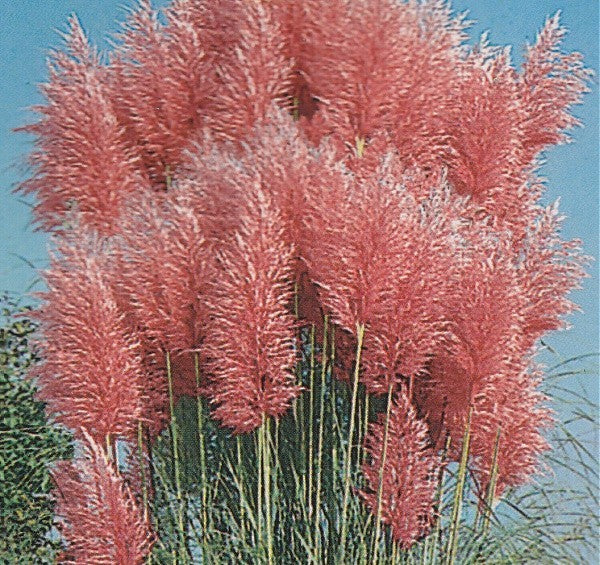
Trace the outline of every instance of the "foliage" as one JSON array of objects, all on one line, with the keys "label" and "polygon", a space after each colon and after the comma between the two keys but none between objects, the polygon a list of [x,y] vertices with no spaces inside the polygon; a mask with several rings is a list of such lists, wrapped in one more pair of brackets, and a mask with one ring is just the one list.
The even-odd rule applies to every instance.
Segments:
[{"label": "foliage", "polygon": [[[57,537],[50,534],[53,521],[53,502],[50,496],[52,486],[48,467],[55,461],[69,457],[71,452],[69,436],[62,430],[48,423],[43,404],[35,399],[35,384],[25,379],[25,374],[36,358],[30,343],[30,337],[36,326],[26,315],[28,310],[21,308],[14,299],[2,295],[0,299],[1,314],[0,339],[0,532],[0,562],[16,563],[53,562],[53,556],[59,545]],[[18,312],[25,313],[22,317],[15,317]]]},{"label": "foliage", "polygon": [[[562,387],[566,379],[573,390],[579,377],[588,380],[596,374],[590,356],[557,361],[549,370],[544,391],[551,396],[561,419],[548,438],[554,450],[543,459],[547,471],[530,486],[508,490],[489,508],[468,468],[462,510],[458,520],[456,564],[558,563],[591,563],[598,550],[598,463],[595,456],[598,406]],[[296,409],[270,430],[274,461],[273,494],[276,563],[335,563],[339,539],[339,523],[343,505],[343,472],[350,400],[347,388],[331,377],[331,357],[325,369],[325,386],[321,388],[321,367],[318,362],[311,366],[309,339],[305,333],[302,381],[315,394],[306,391],[296,405]],[[207,490],[203,493],[196,402],[186,398],[177,406],[177,421],[182,433],[181,456],[187,521],[186,547],[192,563],[263,563],[257,528],[260,520],[265,520],[257,504],[259,467],[256,455],[259,434],[235,436],[208,420],[203,426],[208,472]],[[393,544],[387,527],[379,549],[379,563],[400,564],[448,564],[448,547],[459,466],[452,463],[436,481],[437,511],[440,517],[432,532],[406,551]],[[161,434],[152,452],[152,485],[157,490],[151,506],[159,536],[152,556],[159,563],[167,562],[180,551],[177,530],[177,505],[169,434]],[[346,563],[372,563],[374,518],[358,500],[352,498],[348,512],[349,541]],[[365,389],[361,389],[357,425],[364,436]],[[384,401],[371,398],[370,417],[385,410]],[[364,479],[355,466],[353,487],[362,488]],[[352,459],[362,458],[358,442]],[[321,420],[325,431],[320,435]],[[312,428],[310,414],[315,416]]]}]

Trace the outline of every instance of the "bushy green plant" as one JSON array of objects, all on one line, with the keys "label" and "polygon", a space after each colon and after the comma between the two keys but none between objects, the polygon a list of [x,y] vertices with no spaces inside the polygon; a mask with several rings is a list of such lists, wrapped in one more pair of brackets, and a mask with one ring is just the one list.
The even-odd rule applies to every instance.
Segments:
[{"label": "bushy green plant", "polygon": [[36,325],[26,317],[15,317],[16,312],[26,312],[16,301],[4,295],[0,299],[1,316],[0,322],[0,563],[52,563],[58,546],[57,536],[51,536],[53,517],[53,503],[50,496],[51,484],[49,466],[53,461],[69,457],[71,448],[68,434],[47,422],[43,404],[35,399],[35,384],[24,379],[26,370],[36,361],[29,339]]},{"label": "bushy green plant", "polygon": [[[592,563],[598,551],[598,463],[594,454],[594,439],[598,434],[596,404],[575,392],[578,379],[595,375],[592,355],[558,361],[548,368],[544,389],[557,413],[557,425],[547,436],[554,449],[542,458],[547,471],[528,486],[506,491],[491,507],[479,495],[468,465],[462,474],[458,464],[449,464],[440,478],[437,507],[440,518],[430,535],[405,552],[393,542],[386,526],[377,548],[378,564],[549,564]],[[184,493],[181,507],[177,500],[170,433],[164,432],[153,446],[151,472],[146,482],[156,490],[150,504],[158,537],[150,563],[262,563],[265,559],[260,536],[265,526],[264,508],[258,505],[261,476],[258,433],[234,437],[210,420],[202,424],[208,480],[203,481],[195,400],[184,398],[176,408],[180,463],[180,480]],[[305,339],[299,377],[306,389],[294,411],[270,429],[273,544],[277,564],[336,563],[339,540],[339,523],[343,510],[343,479],[350,398],[348,388],[331,377],[329,365],[322,370]],[[351,497],[347,511],[348,531],[346,563],[373,563],[376,520],[356,498]],[[366,396],[361,389],[356,425],[363,436]],[[385,408],[382,400],[370,397],[370,421]],[[178,523],[182,507],[186,518],[183,551]],[[465,480],[460,512],[454,512],[460,480]],[[363,479],[353,464],[352,486],[361,487]],[[453,556],[450,551],[453,537],[457,548]],[[352,461],[364,456],[356,450]],[[321,406],[325,408],[321,433]]]}]

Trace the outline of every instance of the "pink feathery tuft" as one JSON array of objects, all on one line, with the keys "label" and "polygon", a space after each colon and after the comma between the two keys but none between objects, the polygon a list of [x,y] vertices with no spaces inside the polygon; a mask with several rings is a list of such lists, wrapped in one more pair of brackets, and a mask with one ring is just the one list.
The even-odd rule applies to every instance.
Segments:
[{"label": "pink feathery tuft", "polygon": [[390,0],[371,0],[355,3],[334,0],[329,2],[307,2],[310,21],[308,26],[305,73],[310,90],[327,110],[327,118],[335,132],[352,146],[367,141],[378,132],[387,131],[407,162],[423,162],[439,159],[439,151],[443,138],[443,119],[447,93],[454,79],[460,44],[464,36],[460,21],[451,19],[449,10],[438,2],[394,2]]},{"label": "pink feathery tuft", "polygon": [[23,192],[36,194],[38,200],[35,211],[38,223],[46,230],[75,225],[93,228],[104,234],[112,234],[125,202],[133,195],[147,189],[147,178],[140,172],[137,158],[125,143],[124,129],[118,121],[107,84],[107,68],[101,66],[98,54],[90,48],[78,21],[72,17],[70,33],[66,36],[67,51],[54,53],[50,63],[50,81],[41,88],[47,103],[34,109],[43,116],[38,122],[19,129],[36,136],[35,148],[30,157],[30,161],[34,168],[34,175],[19,187]]},{"label": "pink feathery tuft", "polygon": [[535,44],[527,48],[519,85],[521,103],[526,113],[521,125],[523,132],[522,140],[525,157],[528,161],[534,160],[541,150],[548,146],[563,142],[569,138],[562,132],[579,124],[578,120],[569,113],[570,107],[581,102],[582,95],[589,90],[587,86],[593,76],[593,72],[584,67],[581,53],[564,54],[560,52],[560,44],[566,32],[565,28],[561,27],[559,21],[560,11],[547,20],[543,28],[539,33]]},{"label": "pink feathery tuft", "polygon": [[317,109],[317,104],[308,86],[306,75],[308,64],[307,52],[311,49],[311,43],[306,39],[310,35],[313,22],[311,12],[317,11],[326,3],[322,0],[306,0],[302,2],[290,2],[286,0],[274,0],[269,3],[273,11],[273,17],[280,27],[284,40],[286,58],[293,62],[293,76],[290,94],[295,115],[304,117],[311,118]]},{"label": "pink feathery tuft", "polygon": [[[485,35],[481,43],[471,52],[459,68],[460,81],[457,86],[456,98],[449,127],[450,154],[449,159],[449,180],[460,194],[469,195],[489,212],[497,216],[505,216],[509,211],[514,216],[521,216],[535,193],[520,192],[520,188],[527,180],[528,164],[523,162],[519,124],[523,119],[523,111],[518,99],[518,75],[511,65],[509,50],[489,47]],[[520,204],[516,202],[519,198],[523,200]]]},{"label": "pink feathery tuft", "polygon": [[586,276],[585,267],[591,259],[581,253],[579,240],[565,241],[561,240],[559,234],[562,219],[558,211],[558,201],[554,204],[538,211],[539,215],[531,226],[523,244],[523,256],[517,267],[517,275],[524,294],[524,301],[522,312],[524,319],[523,335],[524,347],[532,347],[538,338],[549,331],[565,327],[562,316],[576,310],[577,306],[567,298],[568,294],[579,287],[581,280]]},{"label": "pink feathery tuft", "polygon": [[[167,352],[170,356],[175,397],[198,395],[195,357],[200,348],[207,316],[204,298],[209,283],[214,275],[214,245],[206,236],[203,200],[192,192],[174,189],[167,194],[139,201],[125,213],[118,245],[119,269],[114,276],[130,323],[138,330],[142,340],[145,363],[155,385],[155,407],[164,409],[166,397],[159,392],[167,381]],[[164,411],[159,409],[157,415]]]},{"label": "pink feathery tuft", "polygon": [[333,321],[346,331],[355,334],[358,323],[366,326],[363,359],[363,380],[371,392],[382,393],[400,377],[413,377],[421,371],[437,343],[445,334],[442,305],[452,279],[456,250],[456,238],[451,213],[452,207],[457,205],[443,189],[433,190],[429,203],[421,205],[401,185],[386,176],[385,163],[373,174],[360,178],[347,174],[338,175],[338,184],[327,186],[311,200],[307,254],[310,275],[319,286],[324,306],[331,312]]},{"label": "pink feathery tuft", "polygon": [[212,381],[210,391],[211,401],[215,405],[214,416],[237,433],[247,432],[261,425],[264,417],[280,417],[301,390],[294,383],[294,367],[297,359],[294,348],[295,330],[294,318],[288,310],[292,302],[292,247],[284,242],[281,216],[257,185],[246,187],[257,192],[247,195],[247,210],[238,233],[221,247],[219,255],[220,270],[207,297],[210,315],[203,350],[208,360]]},{"label": "pink feathery tuft", "polygon": [[161,26],[157,13],[148,1],[140,1],[138,10],[132,11],[119,37],[120,41],[111,68],[112,94],[119,110],[119,117],[126,127],[128,142],[141,154],[146,170],[157,184],[167,183],[183,159],[183,153],[195,131],[203,125],[208,106],[217,84],[214,62],[214,54],[210,52],[209,34],[203,25],[199,10],[194,8],[191,2],[177,3],[165,11],[166,24]]},{"label": "pink feathery tuft", "polygon": [[458,445],[463,435],[465,416],[482,379],[507,371],[511,363],[525,355],[520,338],[523,326],[522,311],[524,303],[516,271],[512,262],[511,243],[508,238],[498,241],[493,233],[485,234],[485,227],[481,224],[471,229],[469,248],[462,251],[463,257],[453,293],[448,294],[444,307],[452,338],[433,351],[435,355],[428,365],[428,375],[418,383],[417,397],[421,413],[427,417],[432,435],[440,447],[445,443],[444,430],[450,431],[454,447]]},{"label": "pink feathery tuft", "polygon": [[59,256],[53,258],[50,270],[46,272],[45,278],[49,291],[39,294],[45,301],[34,315],[40,321],[43,340],[39,343],[43,360],[34,373],[39,376],[40,396],[48,405],[49,410],[57,420],[78,433],[83,430],[100,443],[108,436],[127,436],[131,434],[142,417],[144,377],[139,340],[126,322],[105,276],[111,258],[102,249],[101,240],[89,240],[79,234],[83,240],[76,244],[65,242],[59,244]]},{"label": "pink feathery tuft", "polygon": [[[385,462],[383,469],[381,496],[381,517],[382,523],[389,525],[392,536],[405,550],[428,534],[435,520],[436,515],[434,506],[439,472],[442,464],[440,458],[430,446],[425,423],[419,420],[404,391],[400,391],[394,399],[390,414]],[[381,414],[377,422],[370,425],[368,433],[365,437],[365,447],[368,459],[362,468],[366,483],[366,489],[358,492],[370,511],[377,514],[378,504],[379,476],[382,463],[385,427],[385,414]]]},{"label": "pink feathery tuft", "polygon": [[162,197],[138,201],[135,207],[130,207],[124,217],[119,245],[119,252],[122,270],[119,279],[122,294],[128,297],[131,312],[137,324],[146,337],[159,345],[163,351],[174,352],[197,350],[202,336],[202,326],[206,320],[205,308],[201,298],[212,275],[212,261],[213,251],[206,238],[203,223],[202,202],[192,193],[174,190]]},{"label": "pink feathery tuft", "polygon": [[273,104],[289,106],[292,87],[293,67],[291,61],[286,58],[285,42],[280,27],[274,18],[269,4],[255,1],[243,1],[244,10],[241,19],[237,24],[239,28],[240,40],[231,59],[219,64],[218,73],[221,84],[215,95],[214,110],[208,117],[208,122],[218,138],[233,141],[243,141],[257,123],[264,122]]},{"label": "pink feathery tuft", "polygon": [[551,448],[542,433],[553,424],[552,412],[547,407],[549,399],[537,390],[541,381],[539,372],[532,372],[526,367],[515,367],[503,374],[495,374],[483,380],[478,392],[474,395],[470,451],[482,495],[487,491],[494,460],[494,450],[499,432],[497,463],[497,482],[494,497],[499,498],[506,487],[516,487],[531,481],[533,476],[542,470],[538,456]]},{"label": "pink feathery tuft", "polygon": [[61,533],[67,543],[67,547],[61,558],[61,563],[109,565],[143,565],[155,541],[150,525],[137,505],[131,492],[98,443],[85,433],[83,453],[72,462],[60,462],[53,473],[55,485],[56,513]]}]

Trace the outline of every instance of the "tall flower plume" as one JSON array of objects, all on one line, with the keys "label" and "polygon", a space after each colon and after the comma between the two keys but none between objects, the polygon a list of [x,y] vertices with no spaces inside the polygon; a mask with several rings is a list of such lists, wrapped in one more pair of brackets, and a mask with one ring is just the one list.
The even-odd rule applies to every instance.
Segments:
[{"label": "tall flower plume", "polygon": [[560,230],[562,219],[558,211],[558,201],[552,205],[540,210],[538,216],[529,228],[527,235],[523,243],[523,256],[517,267],[517,275],[525,297],[522,311],[524,318],[523,336],[525,341],[524,347],[532,347],[545,332],[565,327],[564,316],[578,308],[567,296],[573,290],[579,288],[580,281],[585,277],[585,267],[591,259],[581,253],[581,242],[577,240],[565,241],[560,239]]},{"label": "tall flower plume", "polygon": [[122,271],[120,285],[128,295],[134,318],[147,336],[161,345],[165,351],[190,351],[198,348],[205,319],[204,305],[201,299],[211,275],[211,258],[213,252],[205,236],[201,206],[202,202],[191,194],[174,191],[163,197],[148,199],[129,209],[122,225],[119,249]]},{"label": "tall flower plume", "polygon": [[127,324],[106,277],[110,258],[104,254],[101,241],[83,237],[81,243],[63,242],[59,247],[59,256],[54,257],[45,278],[49,291],[40,294],[45,301],[34,315],[41,321],[41,330],[44,339],[41,348],[43,362],[36,370],[40,386],[40,394],[57,420],[77,432],[85,431],[98,442],[103,442],[107,436],[130,436],[141,418],[144,399],[144,376],[139,339]]},{"label": "tall flower plume", "polygon": [[124,129],[118,120],[107,83],[107,68],[101,66],[99,55],[90,47],[78,21],[73,17],[70,32],[66,36],[66,52],[54,52],[50,65],[50,81],[41,88],[47,103],[34,109],[43,116],[38,122],[20,129],[36,136],[35,149],[29,159],[34,168],[34,175],[19,187],[25,193],[34,193],[38,199],[35,212],[38,223],[47,230],[71,224],[91,227],[105,234],[112,234],[125,202],[133,195],[146,189],[147,179],[140,169],[136,155],[128,147],[125,141]]},{"label": "tall flower plume", "polygon": [[442,188],[425,208],[403,187],[387,177],[384,164],[371,175],[363,179],[340,173],[339,185],[326,187],[310,202],[314,209],[309,218],[311,234],[308,261],[311,276],[320,287],[323,303],[332,314],[332,319],[348,332],[354,333],[358,324],[366,326],[363,360],[364,375],[363,380],[372,392],[383,393],[399,376],[412,377],[420,372],[437,343],[445,334],[441,305],[448,288],[443,281],[451,282],[455,253],[453,227],[448,215],[454,205]]},{"label": "tall flower plume", "polygon": [[56,511],[60,530],[68,546],[60,558],[62,563],[110,565],[143,565],[154,543],[154,536],[148,523],[128,487],[108,459],[101,446],[85,433],[82,453],[72,462],[60,462],[53,473],[55,483]]},{"label": "tall flower plume", "polygon": [[[430,446],[425,423],[419,420],[404,391],[400,391],[393,401],[390,414],[385,462],[383,466],[381,497],[381,519],[384,524],[388,524],[393,538],[404,548],[408,548],[420,539],[428,534],[435,520],[434,502],[437,488],[437,480],[441,465],[441,459]],[[360,496],[371,511],[376,514],[378,507],[379,475],[383,458],[383,448],[385,428],[385,414],[382,414],[377,422],[370,425],[368,433],[365,437],[365,447],[368,458],[362,469],[366,480],[366,489],[360,491]]]},{"label": "tall flower plume", "polygon": [[203,350],[209,361],[209,370],[212,375],[211,400],[215,407],[213,414],[218,420],[238,433],[246,432],[260,426],[264,417],[279,417],[287,410],[291,402],[299,393],[299,387],[295,385],[293,370],[296,360],[294,346],[295,326],[293,317],[288,310],[292,302],[292,247],[282,240],[281,216],[257,185],[247,187],[255,193],[248,195],[247,210],[238,233],[219,250],[220,270],[207,297],[210,301],[209,318]]},{"label": "tall flower plume", "polygon": [[240,40],[234,51],[234,56],[220,65],[218,71],[220,86],[214,101],[214,111],[208,116],[209,125],[220,139],[242,141],[251,132],[254,125],[265,120],[274,102],[284,106],[289,105],[292,77],[292,63],[285,56],[285,43],[280,27],[274,17],[269,3],[251,1],[242,3],[244,7],[239,24]]},{"label": "tall flower plume", "polygon": [[165,13],[166,25],[161,24],[157,13],[148,1],[143,0],[131,14],[119,36],[120,41],[111,69],[111,91],[127,134],[127,141],[141,156],[145,168],[155,183],[165,183],[183,160],[183,153],[195,131],[204,125],[204,118],[216,85],[214,69],[214,56],[211,52],[206,32],[192,2],[176,3]]},{"label": "tall flower plume", "polygon": [[439,2],[401,3],[388,0],[366,0],[354,3],[335,0],[331,2],[307,2],[312,21],[307,32],[308,43],[306,73],[309,88],[326,108],[331,128],[347,142],[354,146],[356,138],[366,142],[378,132],[386,131],[400,151],[402,158],[420,165],[436,160],[443,137],[443,116],[448,100],[445,96],[455,77],[454,69],[458,63],[458,47],[463,38],[462,21],[451,19],[449,10]]},{"label": "tall flower plume", "polygon": [[449,169],[448,178],[458,193],[471,196],[474,202],[495,219],[501,229],[507,226],[522,229],[531,221],[531,209],[539,194],[535,180],[531,178],[531,166],[523,155],[520,124],[524,118],[524,110],[518,96],[518,75],[511,64],[508,48],[502,50],[488,46],[486,36],[465,59],[462,63],[456,88],[456,102],[450,112],[448,160]]},{"label": "tall flower plume", "polygon": [[511,255],[510,239],[506,237],[498,242],[496,234],[487,232],[484,225],[478,224],[469,236],[469,247],[462,252],[467,256],[462,263],[453,293],[446,298],[445,313],[453,338],[431,352],[436,354],[428,365],[428,378],[422,380],[420,394],[421,411],[427,416],[431,431],[441,447],[444,442],[444,432],[449,430],[457,455],[467,413],[483,379],[508,371],[511,364],[525,356],[519,337],[522,333],[523,326],[522,311],[524,302]]},{"label": "tall flower plume", "polygon": [[458,459],[468,410],[473,407],[472,430],[472,458],[482,477],[489,476],[497,429],[501,434],[498,474],[498,493],[507,485],[515,486],[524,483],[539,467],[537,456],[548,448],[541,431],[551,422],[543,395],[538,391],[539,379],[531,361],[537,340],[545,331],[560,327],[562,315],[570,311],[573,306],[565,296],[581,279],[586,258],[579,253],[578,242],[559,242],[556,230],[559,222],[555,206],[544,210],[525,238],[521,252],[515,256],[511,235],[487,231],[483,224],[472,226],[477,232],[470,235],[470,247],[464,251],[466,258],[455,294],[445,303],[453,339],[437,351],[428,365],[428,377],[418,383],[416,398],[420,412],[427,419],[433,439],[442,447],[447,433],[451,438],[451,456]]},{"label": "tall flower plume", "polygon": [[507,487],[520,486],[530,481],[532,476],[543,469],[538,456],[551,448],[542,433],[553,424],[552,414],[547,405],[549,399],[538,390],[541,381],[539,373],[526,365],[521,367],[517,366],[502,374],[496,374],[484,379],[474,397],[470,452],[483,496],[487,491],[494,462],[494,453],[497,443],[497,480],[494,497],[498,499]]},{"label": "tall flower plume", "polygon": [[565,28],[560,25],[559,18],[560,14],[558,11],[553,17],[548,18],[535,43],[526,50],[522,73],[519,78],[519,88],[521,100],[526,113],[521,125],[523,133],[523,149],[527,160],[533,160],[543,148],[568,140],[563,131],[579,124],[569,112],[571,106],[581,102],[582,95],[588,91],[587,84],[592,76],[592,72],[584,67],[581,53],[564,54],[560,50],[560,44],[566,32]]},{"label": "tall flower plume", "polygon": [[143,344],[148,360],[155,370],[162,371],[165,379],[166,361],[165,356],[168,352],[172,357],[175,396],[184,394],[195,395],[197,386],[193,356],[200,348],[207,316],[206,306],[203,297],[213,276],[213,247],[205,236],[204,215],[201,200],[192,193],[173,190],[167,194],[142,201],[125,212],[118,249],[120,268],[117,278],[121,294],[127,302],[125,307],[132,323],[143,337]]}]

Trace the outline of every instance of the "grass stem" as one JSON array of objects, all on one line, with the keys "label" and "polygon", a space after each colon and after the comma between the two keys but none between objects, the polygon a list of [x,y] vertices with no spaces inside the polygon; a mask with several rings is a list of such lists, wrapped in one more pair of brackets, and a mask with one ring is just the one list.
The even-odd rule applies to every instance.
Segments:
[{"label": "grass stem", "polygon": [[388,389],[383,442],[380,468],[379,469],[378,483],[377,500],[376,523],[375,532],[373,540],[372,555],[372,564],[376,565],[379,553],[378,549],[381,526],[382,503],[383,485],[384,470],[386,461],[388,444],[389,426],[391,411],[393,387],[393,381],[391,381]]},{"label": "grass stem", "polygon": [[462,511],[463,496],[467,473],[467,467],[471,435],[470,430],[473,407],[471,406],[468,412],[463,439],[462,449],[454,495],[449,535],[447,544],[445,565],[454,565],[458,547],[458,536]]},{"label": "grass stem", "polygon": [[327,365],[328,316],[324,316],[323,339],[323,343],[321,355],[321,374],[320,385],[319,408],[319,428],[318,433],[317,460],[316,494],[314,516],[314,532],[313,536],[314,558],[315,563],[319,563],[320,533],[320,528],[319,524],[321,512],[320,511],[321,504],[323,444],[324,436],[325,402],[325,389]]},{"label": "grass stem", "polygon": [[204,427],[204,418],[202,400],[199,392],[200,383],[199,356],[197,352],[194,353],[194,367],[197,393],[196,398],[197,403],[196,407],[197,411],[197,428],[199,443],[200,470],[201,490],[201,505],[202,543],[202,551],[203,559],[207,560],[208,552],[208,512],[207,489],[206,454]]},{"label": "grass stem", "polygon": [[174,474],[177,502],[177,522],[179,541],[180,542],[179,553],[182,563],[187,563],[188,561],[184,514],[185,509],[182,490],[179,451],[179,444],[177,420],[175,412],[175,408],[173,388],[173,383],[170,353],[166,352],[166,357],[170,418],[171,441],[173,458]]},{"label": "grass stem", "polygon": [[347,522],[351,477],[351,471],[352,449],[353,444],[358,392],[358,387],[360,371],[360,362],[365,329],[364,324],[357,323],[357,346],[353,381],[351,407],[349,422],[348,442],[347,446],[344,473],[344,492],[341,523],[340,544],[340,564],[345,564],[346,555]]}]

